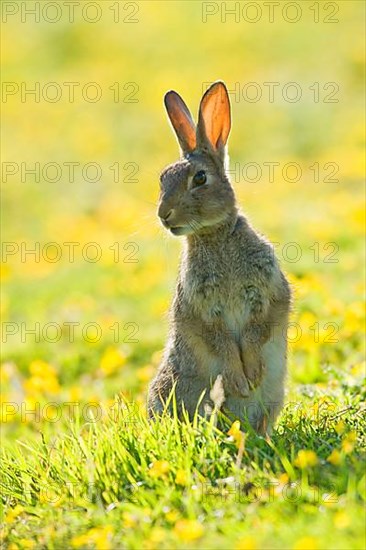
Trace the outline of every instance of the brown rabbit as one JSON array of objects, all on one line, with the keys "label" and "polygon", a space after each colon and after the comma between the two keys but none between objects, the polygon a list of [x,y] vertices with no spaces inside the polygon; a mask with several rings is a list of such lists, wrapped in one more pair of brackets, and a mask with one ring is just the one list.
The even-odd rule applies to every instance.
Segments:
[{"label": "brown rabbit", "polygon": [[165,106],[181,147],[182,159],[167,167],[161,174],[161,191],[158,215],[163,225],[174,235],[186,235],[175,295],[171,310],[170,332],[162,363],[149,389],[148,406],[150,416],[163,411],[165,403],[174,387],[178,412],[184,407],[192,418],[197,408],[200,415],[219,407],[229,416],[243,420],[247,418],[257,432],[264,433],[270,429],[283,404],[287,342],[286,335],[290,302],[290,289],[273,253],[273,247],[252,228],[237,206],[233,189],[225,171],[227,160],[226,145],[231,127],[230,104],[226,86],[221,82],[216,82],[204,94],[200,104],[197,128],[184,101],[175,91],[169,91],[165,97]]}]

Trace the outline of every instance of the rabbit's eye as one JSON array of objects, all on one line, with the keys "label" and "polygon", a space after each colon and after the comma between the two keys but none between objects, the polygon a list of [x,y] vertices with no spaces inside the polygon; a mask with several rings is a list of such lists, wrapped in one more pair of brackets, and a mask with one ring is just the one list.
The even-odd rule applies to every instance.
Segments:
[{"label": "rabbit's eye", "polygon": [[206,174],[204,170],[200,170],[194,175],[193,179],[193,183],[196,185],[202,185],[206,183],[207,179]]}]

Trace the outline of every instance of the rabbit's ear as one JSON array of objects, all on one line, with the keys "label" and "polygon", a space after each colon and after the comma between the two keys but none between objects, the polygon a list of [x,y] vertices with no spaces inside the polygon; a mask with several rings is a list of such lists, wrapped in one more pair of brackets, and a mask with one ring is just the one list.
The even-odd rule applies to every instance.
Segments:
[{"label": "rabbit's ear", "polygon": [[208,144],[223,160],[225,154],[225,148],[230,131],[231,125],[230,103],[228,93],[225,85],[222,81],[217,81],[206,91],[201,100],[199,111],[199,116],[197,128],[197,141],[198,147],[206,148]]},{"label": "rabbit's ear", "polygon": [[164,101],[168,115],[178,139],[181,149],[184,154],[192,152],[196,146],[196,129],[188,108],[182,98],[174,91],[170,91],[165,94]]}]

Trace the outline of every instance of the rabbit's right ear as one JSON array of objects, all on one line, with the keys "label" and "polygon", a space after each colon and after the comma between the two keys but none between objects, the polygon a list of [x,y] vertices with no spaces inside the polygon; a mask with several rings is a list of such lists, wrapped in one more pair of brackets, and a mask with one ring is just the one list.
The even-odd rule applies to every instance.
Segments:
[{"label": "rabbit's right ear", "polygon": [[206,91],[201,100],[199,111],[197,130],[197,142],[199,148],[212,150],[223,161],[225,161],[226,155],[226,145],[230,131],[231,125],[231,113],[229,96],[225,84],[221,81],[217,81],[210,86]]},{"label": "rabbit's right ear", "polygon": [[188,108],[182,98],[174,91],[168,91],[164,97],[164,101],[167,112],[177,137],[183,154],[191,153],[196,147],[196,128]]}]

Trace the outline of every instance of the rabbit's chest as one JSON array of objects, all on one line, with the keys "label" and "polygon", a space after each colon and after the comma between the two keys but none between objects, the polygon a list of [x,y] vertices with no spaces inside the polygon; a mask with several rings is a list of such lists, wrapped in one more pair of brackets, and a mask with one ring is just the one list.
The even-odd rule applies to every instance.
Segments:
[{"label": "rabbit's chest", "polygon": [[223,273],[211,270],[209,271],[202,271],[198,273],[191,274],[187,281],[190,293],[192,298],[199,303],[201,303],[203,307],[209,307],[215,304],[219,306],[224,303],[227,296],[227,291],[224,278]]},{"label": "rabbit's chest", "polygon": [[244,322],[244,317],[242,291],[238,282],[231,280],[226,271],[212,268],[202,270],[202,265],[200,271],[188,273],[183,286],[186,297],[191,305],[204,319],[209,320],[216,317],[220,317],[225,320],[229,330],[234,330]]}]

